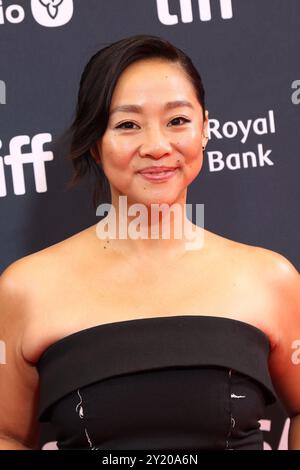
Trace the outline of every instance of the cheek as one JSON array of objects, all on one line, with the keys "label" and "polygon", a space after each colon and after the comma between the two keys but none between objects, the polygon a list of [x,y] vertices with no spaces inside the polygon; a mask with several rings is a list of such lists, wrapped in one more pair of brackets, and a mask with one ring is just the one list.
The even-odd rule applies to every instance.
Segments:
[{"label": "cheek", "polygon": [[202,142],[199,136],[198,132],[189,139],[183,139],[179,141],[177,147],[183,157],[183,164],[182,168],[184,177],[188,185],[197,176],[201,169],[203,164],[203,159]]},{"label": "cheek", "polygon": [[202,142],[200,141],[198,136],[193,139],[185,139],[178,141],[177,148],[184,158],[184,163],[194,165],[197,161],[202,160]]},{"label": "cheek", "polygon": [[201,156],[202,144],[201,132],[199,132],[199,127],[190,128],[190,132],[185,133],[180,136],[177,140],[177,147],[180,152],[184,155],[186,161],[189,160],[194,160]]},{"label": "cheek", "polygon": [[127,167],[131,157],[131,147],[129,143],[124,140],[121,140],[115,137],[103,139],[102,150],[103,160],[103,164],[107,169],[122,170]]}]

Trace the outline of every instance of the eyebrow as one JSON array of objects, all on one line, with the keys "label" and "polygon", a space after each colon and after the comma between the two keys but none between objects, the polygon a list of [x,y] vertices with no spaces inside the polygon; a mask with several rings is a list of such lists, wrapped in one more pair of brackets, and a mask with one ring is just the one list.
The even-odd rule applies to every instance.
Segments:
[{"label": "eyebrow", "polygon": [[[117,112],[124,112],[141,113],[143,109],[143,107],[139,105],[131,104],[126,104],[115,107],[111,110],[110,115]],[[184,100],[175,100],[177,101],[172,101],[168,102],[164,105],[164,109],[172,109],[177,107],[181,107],[185,106],[194,109],[193,105],[188,101]]]}]

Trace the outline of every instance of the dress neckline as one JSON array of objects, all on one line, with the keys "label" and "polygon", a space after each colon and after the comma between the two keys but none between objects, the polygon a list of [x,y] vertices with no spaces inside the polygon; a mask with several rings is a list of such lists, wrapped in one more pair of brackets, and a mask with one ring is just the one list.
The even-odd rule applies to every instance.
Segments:
[{"label": "dress neckline", "polygon": [[269,345],[269,350],[271,350],[271,344],[270,339],[266,333],[261,329],[247,322],[233,318],[228,317],[208,315],[203,315],[181,314],[179,315],[174,315],[160,316],[131,319],[117,321],[98,324],[93,326],[81,329],[73,333],[67,335],[54,342],[47,347],[42,353],[36,363],[39,364],[49,351],[55,350],[58,346],[73,339],[78,336],[84,334],[100,329],[119,327],[123,325],[127,326],[133,325],[137,322],[142,323],[153,322],[159,320],[176,319],[187,318],[208,319],[223,320],[221,321],[235,322],[235,324],[239,324],[244,327],[251,329],[261,335]]}]

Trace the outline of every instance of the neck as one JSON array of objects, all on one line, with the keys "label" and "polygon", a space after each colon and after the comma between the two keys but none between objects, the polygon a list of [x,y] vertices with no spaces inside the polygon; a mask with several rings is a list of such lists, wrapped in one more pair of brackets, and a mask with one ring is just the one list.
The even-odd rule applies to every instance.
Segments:
[{"label": "neck", "polygon": [[[187,216],[187,209],[186,204],[182,202],[178,202],[170,204],[165,203],[160,205],[153,203],[149,205],[133,203],[129,203],[126,197],[120,197],[112,202],[108,215],[97,224],[97,234],[98,238],[104,239],[114,251],[124,254],[142,259],[157,257],[161,260],[178,256],[192,250],[201,250],[204,245],[204,239],[203,216],[200,224],[196,225],[191,222]],[[197,219],[199,215],[197,211]]]}]

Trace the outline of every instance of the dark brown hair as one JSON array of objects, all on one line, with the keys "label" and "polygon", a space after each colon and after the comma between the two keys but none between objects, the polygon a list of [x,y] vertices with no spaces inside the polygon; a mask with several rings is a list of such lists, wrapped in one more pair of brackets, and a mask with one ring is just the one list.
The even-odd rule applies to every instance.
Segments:
[{"label": "dark brown hair", "polygon": [[191,60],[182,50],[176,47],[166,40],[160,37],[152,35],[139,34],[119,40],[101,49],[93,55],[84,68],[80,81],[75,117],[71,125],[64,134],[70,136],[70,149],[68,156],[71,160],[74,170],[73,176],[68,186],[73,188],[91,169],[96,175],[96,182],[93,195],[93,202],[95,209],[98,203],[100,195],[106,193],[109,189],[109,184],[101,166],[95,160],[89,150],[105,132],[108,123],[110,106],[113,93],[118,79],[124,70],[131,64],[140,60],[152,58],[161,58],[167,61],[180,64],[194,87],[198,100],[202,107],[203,113],[205,119],[205,93],[201,77]]}]

